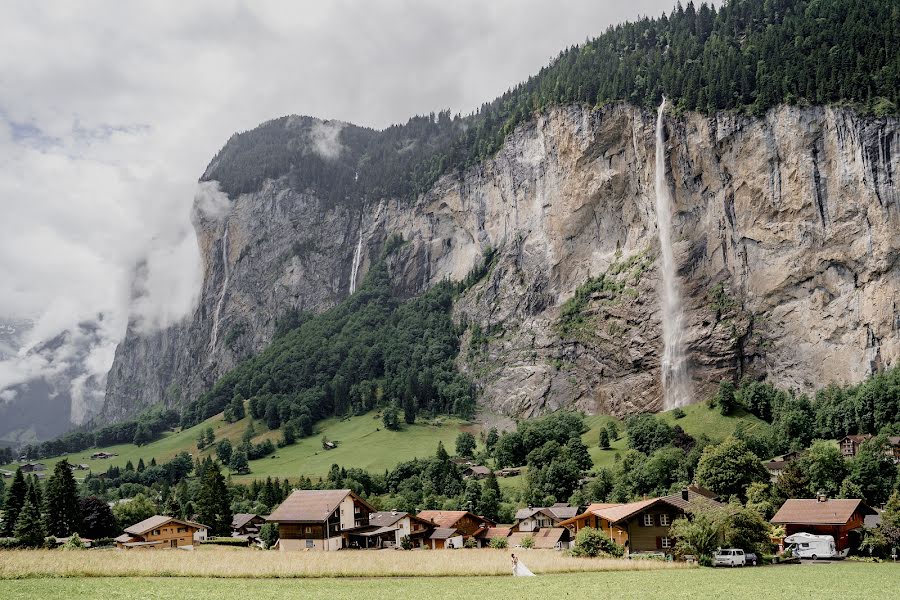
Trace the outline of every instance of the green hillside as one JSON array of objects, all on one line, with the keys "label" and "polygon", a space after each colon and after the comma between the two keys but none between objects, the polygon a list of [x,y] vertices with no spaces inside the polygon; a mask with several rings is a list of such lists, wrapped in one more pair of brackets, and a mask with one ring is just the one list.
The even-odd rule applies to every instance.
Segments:
[{"label": "green hillside", "polygon": [[[315,436],[298,440],[294,445],[278,449],[274,455],[250,462],[251,474],[243,476],[235,476],[234,480],[249,480],[271,476],[296,478],[300,476],[315,477],[324,476],[332,464],[361,467],[376,472],[391,468],[399,462],[418,456],[423,457],[432,455],[439,441],[452,450],[455,439],[465,423],[461,420],[443,417],[435,424],[417,424],[405,427],[400,431],[389,431],[384,428],[378,414],[374,412],[342,420],[334,418],[318,423]],[[225,422],[221,413],[194,426],[175,432],[165,432],[160,439],[141,447],[130,444],[123,444],[91,449],[39,461],[46,465],[49,473],[57,462],[65,458],[72,463],[88,465],[93,473],[104,472],[110,466],[124,467],[129,460],[135,465],[142,457],[146,463],[152,458],[162,463],[183,451],[202,458],[214,453],[211,447],[198,452],[196,443],[201,431],[212,426],[217,441],[228,438],[236,446],[251,421],[250,416],[230,424]],[[270,438],[275,442],[280,436],[280,432],[268,430],[262,421],[254,420],[254,429],[260,433],[253,438],[254,444]],[[322,450],[321,439],[323,435],[339,443],[336,449],[328,451]],[[100,451],[118,454],[110,459],[91,459],[90,455]],[[16,464],[0,466],[4,470],[15,470]],[[79,477],[87,471],[75,471]]]}]

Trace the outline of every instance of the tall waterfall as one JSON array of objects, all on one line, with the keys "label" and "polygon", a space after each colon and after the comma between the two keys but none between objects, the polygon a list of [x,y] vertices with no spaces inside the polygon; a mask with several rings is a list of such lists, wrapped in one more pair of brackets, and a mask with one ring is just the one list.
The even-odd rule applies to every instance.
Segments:
[{"label": "tall waterfall", "polygon": [[659,105],[656,125],[655,172],[655,185],[657,226],[662,262],[662,283],[660,294],[664,348],[661,363],[661,373],[664,396],[664,408],[667,410],[688,404],[691,396],[691,388],[687,370],[686,357],[683,345],[683,313],[672,242],[672,200],[666,176],[666,166],[664,124],[664,114],[666,99]]},{"label": "tall waterfall", "polygon": [[359,267],[361,260],[363,237],[363,232],[361,227],[357,246],[355,252],[351,270],[350,283],[350,294],[353,294],[356,290],[356,283]]},{"label": "tall waterfall", "polygon": [[214,312],[211,334],[210,347],[211,351],[215,347],[217,340],[221,310],[223,306],[230,277],[230,268],[228,258],[228,225],[226,220],[221,245],[221,252],[224,274],[224,279],[220,293]]}]

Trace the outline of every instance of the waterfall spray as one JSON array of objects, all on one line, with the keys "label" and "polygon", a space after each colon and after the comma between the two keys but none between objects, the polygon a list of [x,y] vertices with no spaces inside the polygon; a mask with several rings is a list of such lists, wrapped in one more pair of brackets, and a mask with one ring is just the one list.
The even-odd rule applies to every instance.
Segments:
[{"label": "waterfall spray", "polygon": [[361,237],[364,235],[361,227],[357,246],[355,252],[351,270],[350,283],[350,294],[352,295],[356,290],[356,283],[359,267],[361,260],[363,238]]},{"label": "waterfall spray", "polygon": [[656,128],[656,145],[655,182],[657,226],[662,263],[662,284],[660,292],[663,338],[664,346],[661,361],[661,374],[664,397],[664,408],[667,410],[688,404],[690,400],[690,386],[683,343],[683,315],[672,241],[672,200],[666,176],[665,138],[663,129],[666,99],[664,97],[658,109]]},{"label": "waterfall spray", "polygon": [[210,344],[210,351],[215,347],[217,340],[221,310],[223,306],[230,277],[230,268],[228,258],[228,225],[226,220],[221,245],[221,255],[223,266],[224,278],[218,301],[214,310]]}]

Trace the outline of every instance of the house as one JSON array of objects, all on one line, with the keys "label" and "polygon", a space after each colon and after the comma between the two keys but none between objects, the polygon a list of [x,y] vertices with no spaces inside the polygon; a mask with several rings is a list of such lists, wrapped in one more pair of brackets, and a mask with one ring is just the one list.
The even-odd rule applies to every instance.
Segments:
[{"label": "house", "polygon": [[436,527],[435,523],[408,513],[394,510],[395,511],[383,511],[372,513],[369,517],[369,526],[348,533],[349,546],[360,548],[395,548],[402,547],[403,539],[407,537],[412,548],[422,548],[431,546],[430,537]]},{"label": "house", "polygon": [[520,467],[508,467],[495,471],[495,475],[498,477],[511,477],[520,475],[522,468]]},{"label": "house", "polygon": [[26,463],[19,466],[23,473],[27,473],[43,471],[47,468],[43,463]]},{"label": "house", "polygon": [[178,548],[193,549],[194,535],[199,529],[206,529],[206,526],[194,522],[161,515],[156,515],[125,529],[125,533],[115,539],[118,549],[159,549]]},{"label": "house", "polygon": [[335,551],[347,546],[347,534],[355,530],[368,527],[370,514],[376,512],[374,508],[350,489],[340,490],[296,490],[266,518],[267,522],[277,523],[279,535],[278,548],[283,551],[300,550],[305,549],[314,550]]},{"label": "house", "polygon": [[560,525],[569,529],[571,534],[576,534],[581,528],[590,527],[603,530],[613,541],[625,548],[626,553],[659,552],[670,554],[674,551],[674,538],[670,532],[671,523],[677,518],[686,514],[688,509],[696,503],[719,504],[712,493],[696,486],[691,486],[682,490],[679,494],[647,499],[625,504],[593,504],[583,513],[560,523]]},{"label": "house", "polygon": [[69,468],[74,471],[77,470],[81,471],[88,470],[91,468],[87,465],[85,464],[81,464],[69,463]]},{"label": "house", "polygon": [[858,452],[861,445],[872,438],[872,434],[863,434],[861,435],[848,435],[840,440],[839,444],[843,458],[854,458]]},{"label": "house", "polygon": [[813,499],[787,499],[771,520],[773,524],[784,526],[787,536],[802,532],[820,535],[830,535],[834,538],[837,551],[843,551],[858,547],[867,515],[876,515],[877,511],[858,499],[828,499],[823,495]]},{"label": "house", "polygon": [[468,478],[483,479],[490,475],[491,471],[489,468],[481,465],[473,465],[464,469],[462,473],[463,478],[468,479]]},{"label": "house", "polygon": [[512,548],[526,546],[525,542],[526,538],[532,538],[531,546],[535,549],[551,549],[560,550],[569,548],[573,537],[570,530],[564,527],[551,527],[527,532],[520,531],[511,533],[508,539],[508,545]]},{"label": "house", "polygon": [[561,522],[574,517],[578,514],[578,507],[570,506],[564,503],[557,503],[550,507],[534,508],[530,507],[518,510],[515,516],[515,523],[512,528],[513,532],[519,531],[524,532],[532,532],[540,529],[557,527]]},{"label": "house", "polygon": [[768,461],[764,462],[764,466],[769,473],[772,481],[776,481],[786,466],[803,455],[803,451],[793,451],[782,455],[776,456]]},{"label": "house", "polygon": [[483,530],[476,536],[479,542],[480,547],[489,547],[493,539],[498,538],[508,539],[512,532],[511,527],[490,527]]},{"label": "house", "polygon": [[437,526],[430,538],[432,549],[449,548],[459,548],[470,537],[476,538],[487,529],[494,526],[494,523],[485,517],[477,516],[467,511],[455,511],[427,510],[416,515],[421,519],[432,522]]},{"label": "house", "polygon": [[450,462],[458,466],[462,467],[466,467],[475,465],[472,458],[466,458],[456,457],[451,459],[450,458]]},{"label": "house", "polygon": [[260,529],[265,522],[265,517],[250,513],[238,513],[233,516],[231,527],[231,536],[244,539],[252,542],[258,539]]},{"label": "house", "polygon": [[114,453],[109,453],[102,451],[91,454],[91,459],[109,459],[118,455]]}]

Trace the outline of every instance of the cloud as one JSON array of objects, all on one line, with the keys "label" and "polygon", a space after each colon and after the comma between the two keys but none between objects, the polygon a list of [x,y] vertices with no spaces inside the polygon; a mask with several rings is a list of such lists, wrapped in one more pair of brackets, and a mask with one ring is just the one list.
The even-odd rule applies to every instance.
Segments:
[{"label": "cloud", "polygon": [[[230,135],[280,115],[303,114],[330,120],[314,128],[311,139],[318,153],[328,157],[339,156],[341,121],[379,128],[446,107],[465,114],[534,73],[562,49],[601,32],[609,23],[670,9],[674,0],[635,0],[629,3],[576,0],[566,3],[508,0],[484,3],[478,1],[318,2],[217,0],[147,3],[90,0],[75,4],[62,1],[0,3],[0,211],[0,319],[29,318],[35,323],[13,356],[0,359],[0,393],[12,398],[11,387],[46,377],[58,383],[67,377],[74,419],[84,418],[100,406],[103,380],[129,324],[144,332],[167,326],[192,314],[202,273],[191,217],[223,219],[230,206],[212,184],[196,186],[199,175]],[[31,390],[56,389],[63,383],[31,386]]]}]

